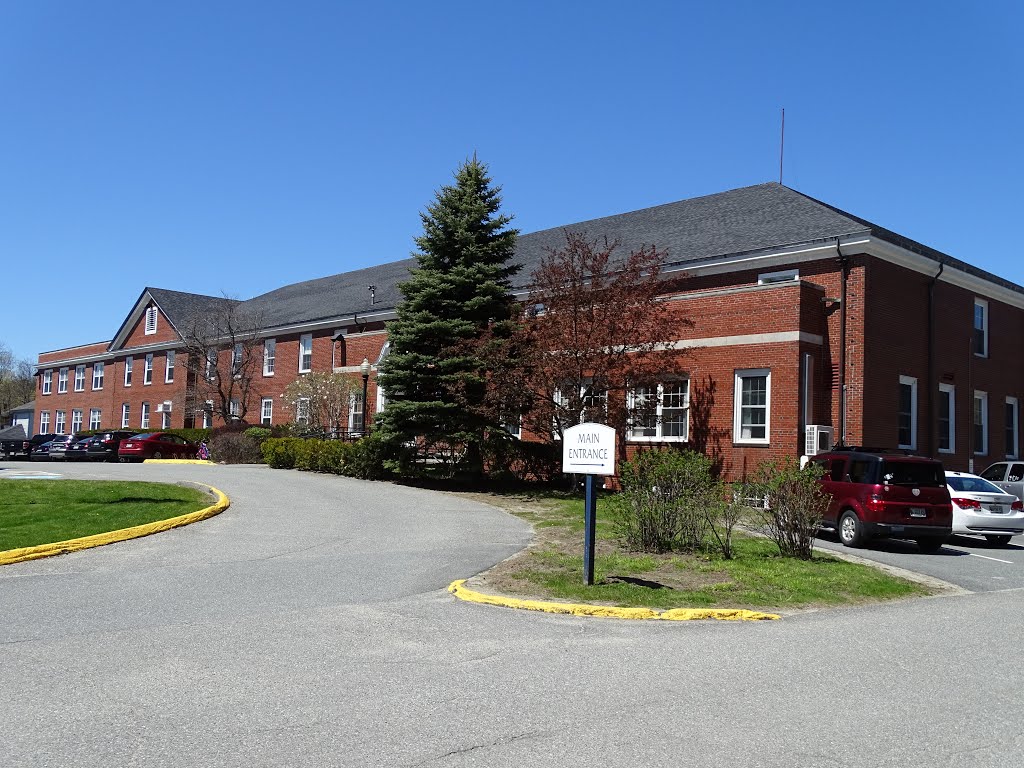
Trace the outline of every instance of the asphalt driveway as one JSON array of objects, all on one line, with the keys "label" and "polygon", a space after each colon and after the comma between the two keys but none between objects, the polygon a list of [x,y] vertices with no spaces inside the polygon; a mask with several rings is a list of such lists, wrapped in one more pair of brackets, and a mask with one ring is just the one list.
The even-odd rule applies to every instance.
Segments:
[{"label": "asphalt driveway", "polygon": [[1017,766],[1024,751],[1022,679],[1017,649],[1024,624],[1020,589],[789,616],[776,623],[643,623],[534,614],[457,602],[442,589],[450,580],[476,572],[523,546],[529,533],[520,522],[488,507],[442,495],[333,477],[246,467],[52,465],[46,468],[70,474],[205,480],[228,493],[234,505],[219,517],[165,534],[51,559],[0,568],[0,741],[6,766],[677,766]]}]

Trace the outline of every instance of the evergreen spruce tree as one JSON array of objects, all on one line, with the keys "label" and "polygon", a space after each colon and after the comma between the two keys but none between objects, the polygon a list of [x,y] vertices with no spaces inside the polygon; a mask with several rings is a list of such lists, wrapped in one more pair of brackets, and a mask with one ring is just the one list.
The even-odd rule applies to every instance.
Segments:
[{"label": "evergreen spruce tree", "polygon": [[488,359],[496,360],[495,347],[510,335],[515,303],[511,296],[510,279],[521,267],[510,264],[518,231],[508,227],[511,218],[500,213],[500,187],[492,187],[486,166],[473,157],[458,168],[453,186],[443,186],[422,216],[423,234],[415,239],[417,264],[408,281],[399,286],[404,298],[397,307],[397,319],[388,325],[389,353],[383,364],[379,381],[389,398],[376,423],[380,436],[395,450],[415,444],[420,452],[464,455],[464,465],[473,473],[482,470],[481,447],[487,428],[497,426],[496,414],[488,406]]}]

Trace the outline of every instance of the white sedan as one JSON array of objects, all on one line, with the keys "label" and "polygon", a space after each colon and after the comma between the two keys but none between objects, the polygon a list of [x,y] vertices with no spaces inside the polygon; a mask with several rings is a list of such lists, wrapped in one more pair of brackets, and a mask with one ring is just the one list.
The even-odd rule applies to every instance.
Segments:
[{"label": "white sedan", "polygon": [[982,535],[992,544],[1005,545],[1009,543],[1012,536],[1024,533],[1024,504],[1015,496],[1007,493],[990,482],[974,474],[950,471],[946,471],[947,486],[952,500],[953,510],[952,533],[957,534]]}]

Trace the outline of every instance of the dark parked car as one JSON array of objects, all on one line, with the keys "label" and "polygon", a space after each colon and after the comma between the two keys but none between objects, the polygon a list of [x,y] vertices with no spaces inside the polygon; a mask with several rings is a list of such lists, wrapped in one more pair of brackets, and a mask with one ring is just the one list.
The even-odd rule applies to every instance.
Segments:
[{"label": "dark parked car", "polygon": [[87,461],[93,458],[88,452],[89,447],[97,440],[92,435],[75,439],[71,444],[67,446],[64,456],[64,461]]},{"label": "dark parked car", "polygon": [[130,430],[112,430],[107,432],[99,433],[95,436],[96,440],[87,448],[90,460],[119,461],[118,451],[122,440],[131,437],[136,433]]},{"label": "dark parked car", "polygon": [[59,435],[49,442],[49,456],[50,460],[55,460],[64,461],[66,450],[77,439],[77,435]]},{"label": "dark parked car", "polygon": [[[25,441],[23,446],[24,452],[28,458],[32,458],[32,454],[42,445],[60,436],[54,433],[35,434],[30,440]],[[46,457],[48,459],[48,450]]]},{"label": "dark parked car", "polygon": [[120,461],[141,461],[148,458],[158,459],[163,458],[194,459],[197,453],[197,446],[189,442],[177,435],[159,432],[136,435],[122,441],[118,453]]},{"label": "dark parked car", "polygon": [[4,461],[24,453],[27,435],[24,429],[21,425],[15,425],[4,429],[0,429],[0,452]]},{"label": "dark parked car", "polygon": [[33,447],[29,456],[30,460],[35,461],[50,461],[50,452],[55,440],[59,439],[61,436],[58,435],[53,439],[37,445]]},{"label": "dark parked car", "polygon": [[811,460],[825,470],[822,482],[832,499],[822,527],[837,530],[841,542],[846,546],[857,547],[876,537],[895,537],[915,540],[923,552],[936,552],[952,533],[952,504],[942,463],[933,459],[892,451],[851,447],[817,455]]}]

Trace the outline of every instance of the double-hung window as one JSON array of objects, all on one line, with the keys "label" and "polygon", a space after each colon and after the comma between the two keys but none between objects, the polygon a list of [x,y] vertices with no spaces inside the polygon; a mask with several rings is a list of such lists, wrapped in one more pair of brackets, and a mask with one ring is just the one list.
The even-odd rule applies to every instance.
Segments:
[{"label": "double-hung window", "polygon": [[988,396],[986,391],[974,391],[973,410],[973,452],[977,455],[988,455]]},{"label": "double-hung window", "polygon": [[55,426],[55,432],[58,434],[64,434],[66,426],[66,412],[63,410],[56,411]]},{"label": "double-hung window", "polygon": [[266,339],[264,343],[263,368],[263,376],[273,376],[275,368],[276,346],[276,339]]},{"label": "double-hung window", "polygon": [[150,353],[145,356],[144,369],[144,385],[151,385],[153,377],[153,367],[154,355]]},{"label": "double-hung window", "polygon": [[39,429],[41,434],[48,434],[50,427],[50,411],[42,411],[40,414],[40,427]]},{"label": "double-hung window", "polygon": [[241,376],[242,371],[244,352],[242,343],[236,343],[232,351],[231,371],[233,376],[237,378]]},{"label": "double-hung window", "polygon": [[975,298],[974,303],[973,336],[973,342],[972,346],[974,354],[981,357],[988,357],[989,323],[989,313],[988,302],[982,299]]},{"label": "double-hung window", "polygon": [[150,425],[150,404],[144,401],[141,405],[141,410],[140,427],[143,429],[148,429]]},{"label": "double-hung window", "polygon": [[76,434],[81,431],[83,422],[83,413],[82,409],[72,409],[71,434]]},{"label": "double-hung window", "polygon": [[363,431],[364,423],[363,419],[364,415],[364,408],[362,392],[357,392],[352,395],[350,399],[349,418],[348,431],[361,433]]},{"label": "double-hung window", "polygon": [[1015,397],[1007,396],[1005,400],[1005,441],[1006,445],[1005,449],[1007,458],[1016,459],[1019,455],[1019,433],[1018,429],[1019,419],[1019,400]]},{"label": "double-hung window", "polygon": [[686,378],[654,385],[638,386],[631,391],[628,400],[631,423],[628,433],[630,441],[686,441],[688,437],[689,384]]},{"label": "double-hung window", "polygon": [[203,412],[203,428],[212,428],[213,412],[213,400],[207,400],[204,405]]},{"label": "double-hung window", "polygon": [[304,334],[300,338],[299,351],[298,372],[303,373],[312,371],[312,334]]},{"label": "double-hung window", "polygon": [[176,354],[174,350],[169,350],[166,352],[165,365],[165,383],[173,383],[174,377],[175,358]]},{"label": "double-hung window", "polygon": [[239,419],[241,412],[241,405],[240,400],[236,398],[232,398],[229,402],[229,415],[234,419]]},{"label": "double-hung window", "polygon": [[161,411],[161,429],[166,430],[171,428],[171,413],[168,411]]},{"label": "double-hung window", "polygon": [[58,383],[57,392],[60,394],[67,392],[68,376],[68,367],[63,367],[59,369],[58,376]]},{"label": "double-hung window", "polygon": [[898,448],[915,450],[917,446],[916,442],[917,430],[917,378],[900,375],[899,380],[897,418]]},{"label": "double-hung window", "polygon": [[93,390],[103,390],[105,368],[105,363],[101,362],[97,362],[93,364],[92,387]]},{"label": "double-hung window", "polygon": [[53,373],[52,369],[48,369],[43,372],[42,379],[42,395],[50,395],[52,391],[52,377]]},{"label": "double-hung window", "polygon": [[94,408],[90,409],[89,426],[89,430],[98,430],[101,426],[101,409]]},{"label": "double-hung window", "polygon": [[215,377],[218,358],[218,353],[216,349],[210,348],[206,350],[205,371],[204,376],[208,381],[212,381]]},{"label": "double-hung window", "polygon": [[125,359],[124,376],[124,387],[130,387],[132,383],[133,357],[128,357]]},{"label": "double-hung window", "polygon": [[85,372],[86,366],[83,364],[75,367],[74,387],[74,391],[80,392],[85,390]]},{"label": "double-hung window", "polygon": [[299,398],[296,402],[295,406],[296,412],[296,423],[301,424],[308,424],[309,420],[309,398]]},{"label": "double-hung window", "polygon": [[770,440],[770,386],[771,374],[770,369],[749,369],[735,371],[734,404],[734,442],[748,444],[768,444]]},{"label": "double-hung window", "polygon": [[130,425],[129,418],[130,420],[130,405],[127,403],[123,403],[121,410],[121,429],[128,429]]},{"label": "double-hung window", "polygon": [[955,453],[955,388],[953,384],[939,383],[938,388],[938,406],[937,410],[938,426],[938,449],[940,453]]},{"label": "double-hung window", "polygon": [[273,398],[263,398],[261,402],[261,424],[265,426],[269,426],[272,424],[273,414]]}]

